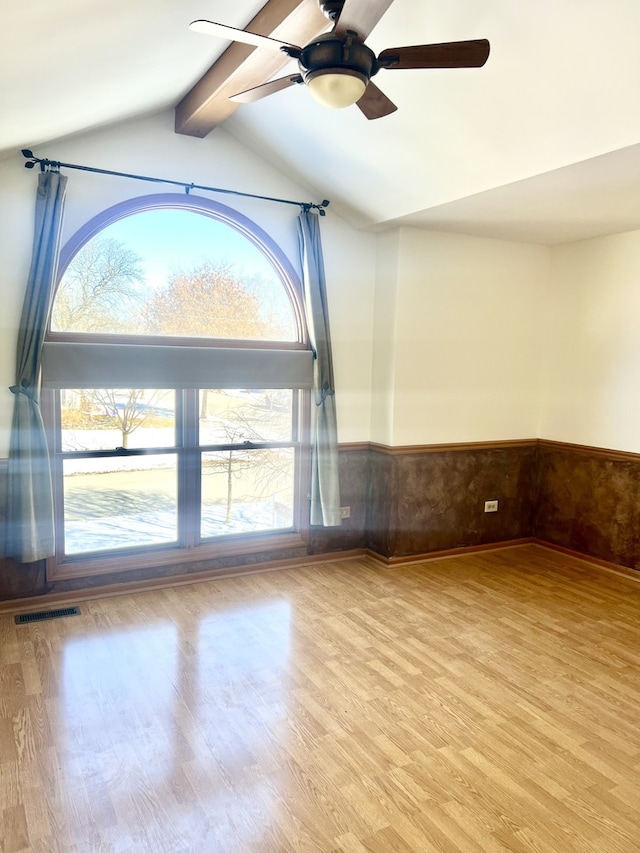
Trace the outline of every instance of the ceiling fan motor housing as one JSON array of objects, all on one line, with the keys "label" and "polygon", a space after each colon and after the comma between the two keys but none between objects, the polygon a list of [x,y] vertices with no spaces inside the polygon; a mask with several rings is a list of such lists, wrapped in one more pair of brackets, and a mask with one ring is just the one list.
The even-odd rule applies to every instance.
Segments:
[{"label": "ceiling fan motor housing", "polygon": [[375,54],[358,38],[356,33],[348,31],[346,36],[340,37],[331,32],[320,36],[315,39],[301,50],[298,58],[300,70],[305,82],[322,73],[344,73],[362,77],[366,83],[379,69]]}]

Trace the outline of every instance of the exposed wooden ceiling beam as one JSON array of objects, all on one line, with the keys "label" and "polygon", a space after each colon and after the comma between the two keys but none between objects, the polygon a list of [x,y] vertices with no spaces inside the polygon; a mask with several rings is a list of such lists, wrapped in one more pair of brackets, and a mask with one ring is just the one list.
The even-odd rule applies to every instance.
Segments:
[{"label": "exposed wooden ceiling beam", "polygon": [[[287,56],[278,52],[233,42],[175,108],[175,129],[177,133],[199,137],[203,137],[235,111],[240,104],[229,101],[230,96],[267,81],[290,61]],[[246,30],[303,46],[316,36],[328,30],[331,24],[321,11],[316,0],[270,0],[246,26]]]}]

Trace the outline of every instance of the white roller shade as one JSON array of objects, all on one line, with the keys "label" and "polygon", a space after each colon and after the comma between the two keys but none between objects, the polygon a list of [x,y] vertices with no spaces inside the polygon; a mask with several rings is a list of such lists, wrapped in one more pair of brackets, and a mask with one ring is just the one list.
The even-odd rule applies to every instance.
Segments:
[{"label": "white roller shade", "polygon": [[312,386],[313,356],[309,350],[258,349],[89,343],[45,342],[43,356],[43,386],[50,388],[308,388]]}]

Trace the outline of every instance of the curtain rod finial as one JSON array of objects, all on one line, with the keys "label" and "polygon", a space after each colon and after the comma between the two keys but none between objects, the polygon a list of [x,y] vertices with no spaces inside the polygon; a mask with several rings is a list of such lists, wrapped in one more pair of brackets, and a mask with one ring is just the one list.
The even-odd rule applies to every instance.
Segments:
[{"label": "curtain rod finial", "polygon": [[22,149],[21,152],[24,157],[29,161],[23,165],[28,169],[33,169],[35,165],[39,161],[30,149]]},{"label": "curtain rod finial", "polygon": [[302,211],[306,213],[310,212],[312,210],[316,210],[320,216],[325,216],[325,208],[330,204],[329,200],[325,199],[320,203],[307,203],[301,202],[300,205]]}]

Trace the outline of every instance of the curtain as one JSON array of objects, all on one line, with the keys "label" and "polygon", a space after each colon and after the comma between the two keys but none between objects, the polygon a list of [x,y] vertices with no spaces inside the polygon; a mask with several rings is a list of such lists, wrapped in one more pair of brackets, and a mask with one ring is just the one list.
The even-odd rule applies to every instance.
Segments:
[{"label": "curtain", "polygon": [[54,551],[53,503],[50,466],[45,432],[40,409],[40,378],[42,346],[56,279],[59,246],[67,178],[56,171],[40,172],[37,190],[33,252],[18,336],[16,358],[16,384],[9,389],[15,395],[8,464],[7,529],[7,553],[21,562],[33,562],[52,555]]},{"label": "curtain", "polygon": [[312,434],[311,524],[328,527],[341,525],[336,409],[330,334],[323,259],[318,215],[304,209],[298,217],[298,238],[308,327],[314,356],[314,386],[315,404],[312,415]]}]

